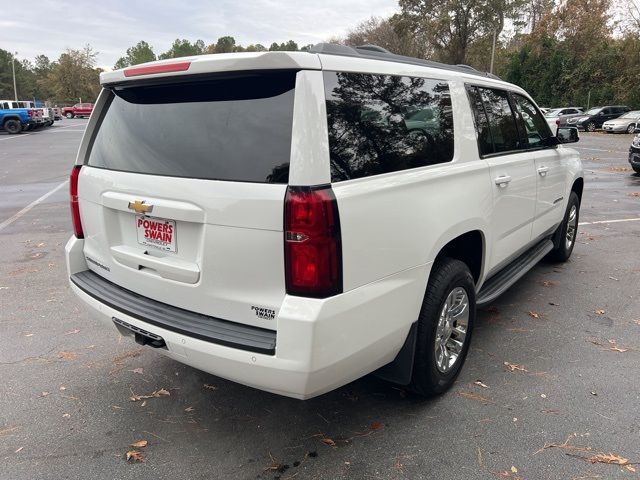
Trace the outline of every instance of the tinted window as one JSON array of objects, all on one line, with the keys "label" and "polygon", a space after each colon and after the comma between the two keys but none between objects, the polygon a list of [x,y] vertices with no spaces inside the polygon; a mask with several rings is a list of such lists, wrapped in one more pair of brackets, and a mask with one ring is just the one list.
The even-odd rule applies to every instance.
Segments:
[{"label": "tinted window", "polygon": [[478,87],[477,89],[483,102],[484,107],[488,120],[495,153],[517,150],[520,146],[518,132],[514,115],[509,103],[507,92],[504,91]]},{"label": "tinted window", "polygon": [[114,90],[112,100],[98,130],[88,161],[88,165],[123,171],[180,177],[276,183],[287,183],[289,166],[295,78],[295,72],[284,72],[229,75],[195,82],[127,87]]},{"label": "tinted window", "polygon": [[477,87],[468,87],[469,98],[474,115],[474,119],[477,135],[478,145],[480,154],[483,155],[489,154],[494,152],[490,128],[483,102]]},{"label": "tinted window", "polygon": [[535,147],[540,146],[543,140],[550,137],[551,133],[547,123],[531,101],[521,95],[513,94],[513,98],[518,112],[522,121],[521,123],[524,127],[525,145],[529,147]]},{"label": "tinted window", "polygon": [[331,174],[333,182],[402,170],[451,161],[453,157],[454,146],[452,110],[448,84],[443,81],[420,78],[335,72],[324,72],[329,136]]}]

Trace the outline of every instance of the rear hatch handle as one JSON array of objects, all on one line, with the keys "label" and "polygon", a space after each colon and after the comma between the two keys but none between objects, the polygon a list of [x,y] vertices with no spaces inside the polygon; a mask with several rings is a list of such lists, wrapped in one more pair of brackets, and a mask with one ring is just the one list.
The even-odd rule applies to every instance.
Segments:
[{"label": "rear hatch handle", "polygon": [[115,260],[119,263],[135,270],[150,269],[163,278],[189,284],[194,284],[198,282],[200,277],[200,270],[197,264],[171,257],[157,257],[149,255],[146,251],[144,251],[124,245],[110,246],[110,251]]}]

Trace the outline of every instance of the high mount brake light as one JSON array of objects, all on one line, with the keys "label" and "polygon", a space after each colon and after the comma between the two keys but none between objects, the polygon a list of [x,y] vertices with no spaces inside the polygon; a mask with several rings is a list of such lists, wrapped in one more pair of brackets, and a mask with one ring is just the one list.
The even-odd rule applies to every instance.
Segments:
[{"label": "high mount brake light", "polygon": [[84,238],[83,230],[80,215],[78,199],[78,183],[81,165],[77,165],[73,167],[70,176],[70,207],[75,236],[80,239]]},{"label": "high mount brake light", "polygon": [[145,75],[162,73],[177,72],[188,70],[191,64],[191,61],[183,61],[181,62],[174,62],[143,66],[139,66],[127,68],[124,71],[125,78],[126,77],[138,76]]},{"label": "high mount brake light", "polygon": [[287,293],[291,295],[322,298],[342,293],[342,256],[339,214],[336,200],[330,185],[322,187],[288,187],[285,200],[285,271]]}]

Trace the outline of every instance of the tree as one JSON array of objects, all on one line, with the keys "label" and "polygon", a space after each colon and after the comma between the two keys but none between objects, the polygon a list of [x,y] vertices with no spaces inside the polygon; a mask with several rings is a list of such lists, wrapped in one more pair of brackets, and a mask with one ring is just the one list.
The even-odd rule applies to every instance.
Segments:
[{"label": "tree", "polygon": [[297,43],[292,40],[289,40],[289,41],[278,44],[277,42],[272,43],[270,47],[269,46],[269,51],[298,51],[298,47]]},{"label": "tree", "polygon": [[100,90],[99,75],[102,70],[95,68],[97,52],[88,44],[84,49],[80,50],[67,49],[53,66],[46,79],[46,85],[53,93],[54,99],[61,103],[76,103],[80,97],[85,101],[94,101]]},{"label": "tree", "polygon": [[426,44],[426,54],[431,54],[439,60],[454,64],[466,63],[467,51],[472,44],[481,39],[493,36],[494,32],[499,35],[504,28],[505,20],[517,18],[519,9],[526,0],[398,0],[402,12],[395,17],[395,22],[411,36]]},{"label": "tree", "polygon": [[397,18],[393,18],[384,19],[377,17],[372,17],[357,25],[355,28],[349,31],[344,41],[345,45],[356,46],[371,44],[376,45],[384,48],[396,54],[418,57],[423,56],[425,52],[423,47],[415,41],[413,37],[408,35],[403,23]]},{"label": "tree", "polygon": [[224,36],[217,39],[215,46],[215,53],[230,53],[236,51],[236,42],[233,36]]},{"label": "tree", "polygon": [[156,56],[151,46],[146,42],[141,40],[134,46],[128,48],[124,57],[120,57],[114,66],[114,69],[118,69],[126,67],[156,60]]},{"label": "tree", "polygon": [[180,57],[202,55],[207,51],[203,40],[197,40],[193,43],[186,39],[176,39],[168,51],[159,55],[158,59],[167,59]]}]

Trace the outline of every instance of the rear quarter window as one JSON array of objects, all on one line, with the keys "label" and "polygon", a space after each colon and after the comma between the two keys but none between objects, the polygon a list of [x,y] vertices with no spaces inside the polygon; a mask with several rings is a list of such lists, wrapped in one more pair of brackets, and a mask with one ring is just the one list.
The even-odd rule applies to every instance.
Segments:
[{"label": "rear quarter window", "polygon": [[442,163],[452,161],[454,152],[453,120],[449,87],[446,81],[412,77],[336,72],[324,72],[329,139],[331,175],[332,182],[336,182]]},{"label": "rear quarter window", "polygon": [[296,71],[279,71],[231,74],[194,81],[183,81],[179,83],[124,86],[112,89],[110,99],[94,136],[87,162],[90,166],[107,169],[145,174],[217,180],[272,183],[288,183],[288,178]]}]

